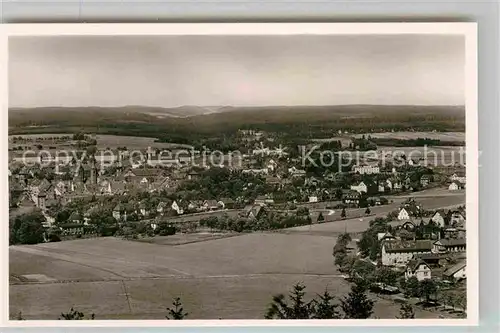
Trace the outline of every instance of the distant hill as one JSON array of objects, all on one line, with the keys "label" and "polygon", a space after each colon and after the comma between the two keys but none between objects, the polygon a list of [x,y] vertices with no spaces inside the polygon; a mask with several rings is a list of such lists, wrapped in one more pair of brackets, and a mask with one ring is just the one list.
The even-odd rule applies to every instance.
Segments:
[{"label": "distant hill", "polygon": [[346,128],[385,128],[396,127],[407,128],[414,127],[429,130],[435,129],[440,130],[461,131],[465,130],[465,108],[461,106],[350,105],[328,106],[274,106],[252,107],[218,106],[193,106],[188,105],[174,108],[149,107],[145,106],[105,107],[61,107],[9,108],[9,131],[16,133],[40,131],[37,127],[50,127],[45,132],[50,129],[60,131],[64,128],[71,131],[90,128],[93,132],[106,127],[106,132],[116,132],[131,131],[137,133],[148,131],[162,133],[169,131],[188,133],[194,131],[202,133],[216,133],[222,131],[230,131],[244,127],[265,127],[269,129],[280,130],[308,126],[327,129]]}]

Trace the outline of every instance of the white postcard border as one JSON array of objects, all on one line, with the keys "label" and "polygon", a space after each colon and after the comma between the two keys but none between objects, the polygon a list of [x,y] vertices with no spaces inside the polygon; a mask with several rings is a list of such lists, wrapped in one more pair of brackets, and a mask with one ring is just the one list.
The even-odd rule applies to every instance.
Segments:
[{"label": "white postcard border", "polygon": [[[2,118],[1,127],[4,138],[8,137],[8,36],[47,36],[60,35],[69,36],[92,35],[275,35],[309,34],[314,35],[370,35],[385,34],[389,35],[414,34],[452,34],[465,36],[466,57],[465,74],[466,110],[466,161],[467,183],[466,191],[467,227],[467,319],[425,319],[403,320],[391,319],[337,320],[191,320],[178,321],[158,320],[110,320],[76,321],[41,320],[17,321],[9,320],[8,301],[9,286],[8,281],[8,246],[1,246],[2,263],[1,278],[2,301],[0,318],[2,326],[14,327],[187,327],[208,326],[212,327],[287,326],[298,326],[321,327],[329,326],[346,327],[358,326],[362,327],[373,326],[470,326],[479,324],[479,275],[478,226],[479,222],[478,205],[478,169],[479,165],[478,136],[477,53],[477,23],[425,23],[186,23],[164,24],[9,24],[0,26],[0,72],[5,74],[0,81],[0,102],[2,110]],[[6,175],[8,171],[8,141],[2,141],[1,172]],[[8,213],[8,182],[5,176],[0,181],[0,185],[5,190],[1,205],[1,210]],[[4,221],[3,243],[8,244],[8,221]]]}]

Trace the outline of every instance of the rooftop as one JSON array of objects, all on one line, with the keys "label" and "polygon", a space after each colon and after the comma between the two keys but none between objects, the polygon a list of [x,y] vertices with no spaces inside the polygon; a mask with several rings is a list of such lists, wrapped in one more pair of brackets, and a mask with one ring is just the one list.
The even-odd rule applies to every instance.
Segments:
[{"label": "rooftop", "polygon": [[422,252],[431,251],[432,247],[432,241],[428,240],[422,240],[408,241],[397,240],[393,241],[388,241],[384,242],[385,250],[387,252]]}]

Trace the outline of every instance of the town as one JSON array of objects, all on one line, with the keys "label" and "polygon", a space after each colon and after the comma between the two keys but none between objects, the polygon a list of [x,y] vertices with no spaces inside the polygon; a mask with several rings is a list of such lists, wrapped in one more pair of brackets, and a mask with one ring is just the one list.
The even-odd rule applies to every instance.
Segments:
[{"label": "town", "polygon": [[[207,237],[214,239],[255,232],[292,232],[329,224],[336,225],[337,244],[333,252],[335,263],[346,280],[360,279],[376,293],[423,297],[418,286],[423,283],[426,300],[448,306],[459,314],[465,312],[466,240],[464,189],[466,185],[465,166],[458,163],[451,165],[438,161],[431,163],[424,158],[409,158],[403,154],[392,154],[378,151],[379,158],[375,158],[359,145],[377,149],[369,135],[345,141],[349,136],[342,133],[344,139],[316,145],[305,161],[297,147],[276,145],[275,133],[252,130],[238,130],[235,136],[241,144],[240,151],[226,154],[211,164],[198,152],[180,147],[169,148],[168,159],[161,159],[162,149],[145,147],[129,151],[127,147],[105,147],[99,142],[108,137],[91,134],[11,136],[9,172],[10,244],[30,244],[110,237],[154,243],[184,235],[184,243],[196,242]],[[322,155],[326,151],[334,157],[326,164]],[[179,152],[194,152],[190,157],[179,158]],[[64,158],[56,157],[60,151],[65,151]],[[18,283],[27,280],[17,276]]]}]

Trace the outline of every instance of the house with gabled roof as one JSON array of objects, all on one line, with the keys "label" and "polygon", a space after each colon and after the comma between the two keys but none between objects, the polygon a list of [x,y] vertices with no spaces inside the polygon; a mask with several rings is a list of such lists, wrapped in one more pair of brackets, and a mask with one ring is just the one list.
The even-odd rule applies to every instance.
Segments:
[{"label": "house with gabled roof", "polygon": [[135,210],[132,203],[120,203],[115,206],[115,207],[112,212],[113,217],[117,220],[122,220],[126,221],[127,220],[127,216],[134,212]]},{"label": "house with gabled roof", "polygon": [[182,206],[180,201],[178,202],[174,200],[172,203],[171,208],[179,215],[183,214],[184,212],[184,208]]},{"label": "house with gabled roof", "polygon": [[259,205],[252,205],[245,207],[245,209],[246,217],[252,219],[258,219],[265,214],[265,210],[263,206]]},{"label": "house with gabled roof", "polygon": [[162,215],[166,214],[170,209],[171,211],[172,201],[170,200],[164,200],[166,201],[161,201],[157,206],[157,207],[156,211],[161,215]]},{"label": "house with gabled roof", "polygon": [[412,277],[416,277],[418,281],[422,281],[426,279],[431,279],[432,275],[431,274],[431,269],[429,265],[422,260],[417,259],[413,259],[408,262],[408,263],[406,267],[405,274],[405,279],[408,279]]},{"label": "house with gabled roof", "polygon": [[233,209],[235,204],[235,202],[233,199],[229,198],[221,198],[218,202],[219,205],[224,209]]},{"label": "house with gabled roof", "polygon": [[431,219],[437,226],[444,227],[445,225],[445,217],[446,215],[443,210],[439,210],[435,212]]},{"label": "house with gabled roof", "polygon": [[350,189],[359,192],[360,194],[364,193],[366,193],[368,192],[368,188],[365,182],[361,181],[358,185],[351,185]]},{"label": "house with gabled roof", "polygon": [[217,210],[221,207],[220,206],[217,200],[205,200],[203,204],[204,210],[211,211]]},{"label": "house with gabled roof", "polygon": [[447,279],[448,280],[455,280],[455,281],[464,279],[467,277],[466,264],[466,260],[460,260],[460,261],[448,268],[443,272],[443,278]]},{"label": "house with gabled roof", "polygon": [[449,185],[448,190],[451,191],[455,191],[463,189],[463,184],[458,181],[454,181]]},{"label": "house with gabled roof", "polygon": [[398,220],[408,220],[410,219],[410,215],[409,211],[405,208],[403,208],[405,207],[401,208],[398,214]]},{"label": "house with gabled roof", "polygon": [[426,253],[431,253],[432,249],[432,242],[429,240],[409,240],[405,241],[401,240],[390,240],[382,242],[382,246],[381,256],[382,258],[382,265],[389,266],[398,266],[405,265],[412,259],[414,255]]}]

